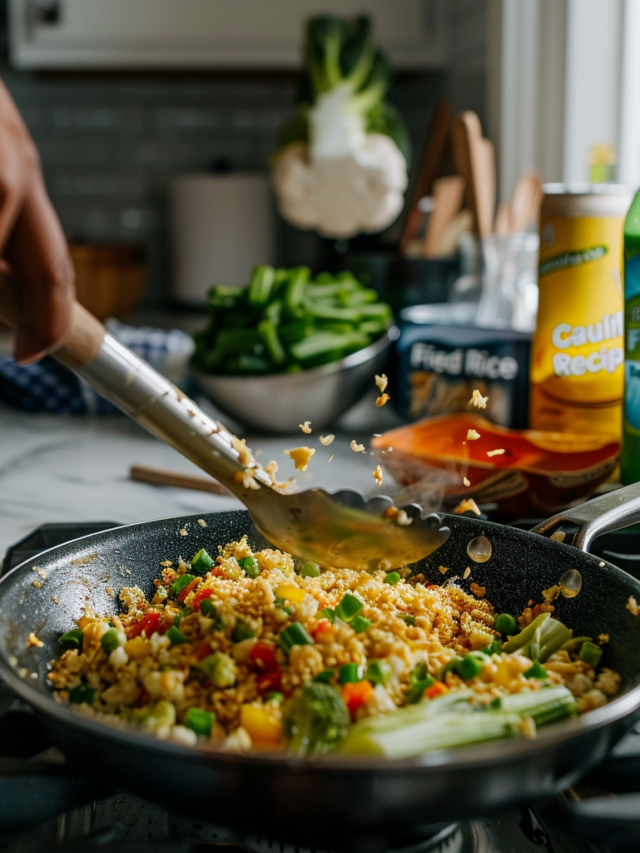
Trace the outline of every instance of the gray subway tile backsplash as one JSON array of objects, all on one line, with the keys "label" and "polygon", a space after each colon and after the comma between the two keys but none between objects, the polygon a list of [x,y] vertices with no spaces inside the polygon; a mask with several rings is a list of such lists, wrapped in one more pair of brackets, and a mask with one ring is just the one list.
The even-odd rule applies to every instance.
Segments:
[{"label": "gray subway tile backsplash", "polygon": [[[294,76],[253,74],[236,75],[154,74],[40,73],[19,72],[8,67],[5,61],[0,70],[39,148],[48,190],[67,234],[74,239],[141,244],[146,249],[149,270],[146,304],[160,305],[168,289],[170,272],[168,188],[172,175],[207,170],[215,164],[229,163],[235,169],[266,172],[282,126],[293,114],[297,81]],[[415,154],[419,156],[433,103],[447,92],[447,78],[444,72],[400,77],[391,96],[407,120]],[[457,0],[470,17],[483,0]]]}]

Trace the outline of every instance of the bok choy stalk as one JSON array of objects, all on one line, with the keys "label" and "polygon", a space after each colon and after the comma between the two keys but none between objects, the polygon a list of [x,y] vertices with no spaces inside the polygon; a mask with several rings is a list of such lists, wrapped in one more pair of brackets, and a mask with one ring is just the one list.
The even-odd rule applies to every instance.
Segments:
[{"label": "bok choy stalk", "polygon": [[390,70],[384,56],[373,44],[370,20],[365,15],[350,19],[322,16],[308,20],[304,52],[306,73],[295,118],[282,132],[279,150],[273,159],[273,180],[282,216],[296,226],[315,230],[328,237],[352,237],[361,231],[376,232],[391,224],[401,211],[407,182],[407,135],[400,117],[384,99],[390,84]]},{"label": "bok choy stalk", "polygon": [[518,634],[510,638],[503,648],[504,652],[508,654],[518,651],[532,660],[543,662],[562,647],[571,637],[571,631],[559,621],[553,618],[547,613],[542,613]]},{"label": "bok choy stalk", "polygon": [[379,756],[391,759],[399,759],[419,755],[430,750],[458,746],[520,735],[524,717],[532,718],[539,726],[575,714],[575,699],[566,687],[553,687],[506,696],[499,700],[501,706],[483,710],[474,709],[468,700],[470,696],[462,690],[453,700],[451,694],[440,698],[410,706],[383,716],[364,719],[353,724],[338,748],[339,753]]}]

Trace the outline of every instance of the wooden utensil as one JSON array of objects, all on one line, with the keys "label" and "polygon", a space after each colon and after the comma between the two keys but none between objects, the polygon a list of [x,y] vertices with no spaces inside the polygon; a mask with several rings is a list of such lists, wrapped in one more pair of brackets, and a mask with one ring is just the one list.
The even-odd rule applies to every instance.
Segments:
[{"label": "wooden utensil", "polygon": [[496,175],[494,146],[490,140],[483,138],[475,141],[474,155],[477,163],[473,163],[476,174],[476,202],[479,219],[479,232],[481,237],[486,237],[493,233],[493,228],[495,212],[496,192]]},{"label": "wooden utensil", "polygon": [[472,231],[474,221],[473,216],[470,210],[464,209],[457,214],[448,224],[439,240],[433,257],[447,257],[453,255],[458,247],[460,239],[463,233]]},{"label": "wooden utensil", "polygon": [[212,493],[214,494],[231,496],[231,492],[214,478],[186,474],[142,465],[132,465],[129,474],[131,480],[156,485],[168,486]]},{"label": "wooden utensil", "polygon": [[496,235],[502,237],[507,236],[512,231],[511,218],[511,207],[509,202],[505,201],[499,205],[496,216],[495,229]]},{"label": "wooden utensil", "polygon": [[479,237],[485,237],[492,233],[493,225],[493,209],[495,202],[495,165],[492,142],[483,138],[479,117],[471,111],[464,111],[454,120],[452,128],[455,161],[458,172],[465,178],[466,200],[475,217],[475,230]]},{"label": "wooden utensil", "polygon": [[418,206],[419,200],[429,194],[438,168],[449,130],[452,112],[451,102],[443,99],[437,102],[434,108],[426,139],[417,180],[414,187],[408,209],[404,229],[400,243],[400,253],[404,254],[409,244],[418,236],[423,215]]},{"label": "wooden utensil", "polygon": [[438,179],[434,182],[433,193],[434,207],[429,217],[422,253],[425,258],[431,258],[436,256],[439,244],[449,224],[459,211],[462,203],[465,184],[464,179],[459,174]]},{"label": "wooden utensil", "polygon": [[517,180],[512,193],[511,202],[511,231],[516,232],[525,231],[528,225],[537,217],[542,198],[541,181],[540,174],[535,171],[522,173]]}]

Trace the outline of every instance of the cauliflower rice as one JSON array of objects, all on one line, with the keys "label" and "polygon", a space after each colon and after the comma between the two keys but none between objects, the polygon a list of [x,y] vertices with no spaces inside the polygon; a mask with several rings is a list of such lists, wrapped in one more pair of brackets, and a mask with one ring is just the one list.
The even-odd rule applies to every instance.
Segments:
[{"label": "cauliflower rice", "polygon": [[[422,576],[408,577],[408,571],[368,573],[343,569],[320,569],[314,564],[299,565],[289,554],[269,549],[254,553],[245,538],[220,548],[215,560],[202,550],[188,563],[163,561],[151,600],[136,585],[120,590],[121,614],[101,615],[87,611],[74,630],[60,638],[68,648],[52,665],[48,680],[59,703],[71,702],[75,710],[117,725],[138,725],[160,739],[227,750],[280,749],[287,745],[282,713],[290,696],[316,680],[334,687],[345,703],[351,722],[389,713],[423,699],[463,690],[470,691],[475,706],[487,706],[504,696],[559,685],[569,687],[580,713],[602,705],[619,690],[620,676],[608,668],[596,673],[598,659],[582,660],[570,642],[547,658],[541,671],[523,652],[505,652],[491,603],[467,593],[451,581],[442,586],[424,585]],[[463,671],[458,664],[471,653],[472,668]],[[532,620],[531,610],[520,619],[520,629]],[[525,737],[533,734],[530,721],[521,728]]]}]

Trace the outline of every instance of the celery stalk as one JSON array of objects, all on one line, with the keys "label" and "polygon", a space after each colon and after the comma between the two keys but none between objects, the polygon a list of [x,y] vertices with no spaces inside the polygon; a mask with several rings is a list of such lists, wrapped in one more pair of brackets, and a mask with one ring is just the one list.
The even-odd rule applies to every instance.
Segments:
[{"label": "celery stalk", "polygon": [[509,737],[517,733],[521,719],[520,715],[497,712],[487,712],[467,713],[453,712],[445,715],[428,718],[421,722],[395,730],[380,731],[360,729],[358,723],[353,725],[339,747],[339,752],[360,755],[376,755],[391,759],[407,758],[432,750]]},{"label": "celery stalk", "polygon": [[528,626],[524,630],[510,638],[504,646],[503,651],[508,654],[518,651],[534,660],[544,662],[552,654],[559,650],[571,637],[571,631],[559,621],[550,617],[549,613],[542,613]]},{"label": "celery stalk", "polygon": [[403,758],[421,754],[432,749],[451,747],[519,735],[523,718],[530,717],[539,726],[573,715],[575,711],[575,699],[567,688],[561,686],[533,691],[526,691],[500,698],[490,709],[479,709],[470,704],[469,700],[472,696],[471,691],[454,691],[442,697],[403,708],[386,715],[361,720],[352,725],[338,750],[343,753],[365,755],[379,755],[388,758]]}]

